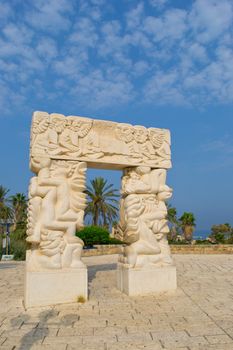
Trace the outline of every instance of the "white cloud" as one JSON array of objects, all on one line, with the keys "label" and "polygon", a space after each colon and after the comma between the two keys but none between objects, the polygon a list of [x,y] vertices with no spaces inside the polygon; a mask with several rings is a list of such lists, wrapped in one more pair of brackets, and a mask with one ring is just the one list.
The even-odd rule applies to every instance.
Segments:
[{"label": "white cloud", "polygon": [[233,3],[228,0],[196,0],[193,5],[192,10],[189,16],[190,25],[196,33],[197,39],[201,42],[208,42],[217,38],[222,34],[232,25],[233,15]]},{"label": "white cloud", "polygon": [[80,77],[75,87],[71,88],[71,93],[78,101],[81,105],[85,105],[88,103],[89,108],[98,108],[113,107],[118,105],[127,103],[133,99],[133,87],[126,75],[122,73],[116,72],[110,69],[106,74],[99,70],[95,70],[84,76]]},{"label": "white cloud", "polygon": [[173,71],[166,73],[162,71],[158,71],[153,77],[149,79],[144,89],[144,96],[146,100],[150,103],[156,100],[159,105],[163,105],[167,104],[174,105],[186,105],[187,103],[183,94],[179,86],[179,75],[177,71]]},{"label": "white cloud", "polygon": [[10,5],[9,7],[9,3],[5,2],[1,2],[0,5],[0,17],[1,21],[0,23],[3,24],[7,21],[12,14],[12,11]]},{"label": "white cloud", "polygon": [[144,23],[144,29],[147,34],[153,36],[153,41],[160,41],[164,39],[169,38],[173,40],[181,38],[184,34],[187,29],[186,17],[187,15],[186,11],[178,9],[167,10],[161,17],[150,16],[146,17]]},{"label": "white cloud", "polygon": [[25,26],[23,25],[19,26],[12,23],[10,23],[4,27],[2,31],[2,32],[4,35],[4,36],[8,42],[12,42],[15,44],[23,44],[30,43],[32,39],[33,35],[33,32]]},{"label": "white cloud", "polygon": [[29,6],[34,5],[34,9],[29,9],[26,15],[26,19],[29,24],[36,29],[46,32],[58,33],[59,31],[68,29],[71,24],[71,20],[66,16],[73,10],[73,6],[72,1],[60,0],[38,0],[34,2],[31,2]]},{"label": "white cloud", "polygon": [[133,30],[139,26],[140,26],[142,20],[144,15],[144,7],[142,2],[140,2],[135,8],[129,11],[126,15],[126,19],[127,25],[129,29],[133,29]]},{"label": "white cloud", "polygon": [[221,136],[218,139],[212,140],[203,144],[201,147],[203,151],[208,152],[220,153],[226,155],[232,154],[233,152],[233,146],[232,135],[226,134]]},{"label": "white cloud", "polygon": [[165,6],[168,2],[168,0],[149,0],[150,5],[156,8],[161,8]]},{"label": "white cloud", "polygon": [[[33,2],[26,0],[21,10],[20,17],[16,12],[17,6],[9,6],[7,2],[0,4],[8,19],[7,23],[3,21],[0,37],[0,69],[2,82],[1,91],[5,89],[6,93],[2,93],[2,105],[6,105],[4,99],[10,103],[12,94],[19,103],[29,92],[37,101],[43,100],[45,96],[60,102],[65,94],[75,104],[83,105],[87,103],[98,108],[135,101],[143,103],[180,105],[233,104],[233,33],[232,0],[193,0],[188,8],[175,8],[174,2],[163,0],[150,0],[150,5],[156,8],[147,7],[144,1],[137,2],[131,1],[118,13],[120,6],[103,0],[71,1],[61,0],[40,0]],[[29,81],[34,83],[34,89],[30,89]]]},{"label": "white cloud", "polygon": [[76,24],[72,33],[70,37],[71,44],[75,44],[80,46],[83,47],[93,47],[97,44],[98,36],[96,33],[96,28],[92,21],[90,19],[86,18],[80,18],[80,19]]}]

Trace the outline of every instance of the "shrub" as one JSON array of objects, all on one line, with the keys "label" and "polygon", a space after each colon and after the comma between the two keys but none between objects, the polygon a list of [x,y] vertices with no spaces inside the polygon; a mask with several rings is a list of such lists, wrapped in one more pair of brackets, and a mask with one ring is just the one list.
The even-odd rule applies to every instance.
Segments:
[{"label": "shrub", "polygon": [[[25,260],[26,254],[27,245],[26,240],[26,227],[21,225],[20,227],[19,227],[14,231],[10,233],[10,247],[9,254],[14,255],[14,260]],[[0,260],[3,253],[2,244],[2,239],[7,235],[1,235],[0,240]]]},{"label": "shrub", "polygon": [[200,245],[200,244],[204,245],[205,244],[210,244],[212,243],[208,240],[204,239],[203,240],[201,239],[197,239],[195,243],[196,244]]},{"label": "shrub", "polygon": [[91,246],[91,247],[96,244],[122,244],[122,242],[114,238],[111,238],[109,232],[105,229],[101,227],[97,226],[88,226],[78,232],[76,232],[76,236],[77,236],[83,240],[85,246]]},{"label": "shrub", "polygon": [[14,260],[25,260],[26,256],[26,253],[27,245],[26,241],[22,240],[11,240],[11,254],[15,255],[14,256]]},{"label": "shrub", "polygon": [[114,238],[111,238],[110,236],[109,240],[109,244],[126,244],[126,243],[118,239]]},{"label": "shrub", "polygon": [[190,243],[184,240],[168,240],[168,243],[174,245],[187,245]]}]

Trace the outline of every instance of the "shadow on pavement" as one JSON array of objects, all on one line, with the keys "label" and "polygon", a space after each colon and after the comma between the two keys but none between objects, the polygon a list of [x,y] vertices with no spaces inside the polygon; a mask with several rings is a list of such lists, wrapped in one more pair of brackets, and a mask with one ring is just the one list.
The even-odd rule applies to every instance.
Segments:
[{"label": "shadow on pavement", "polygon": [[96,273],[101,271],[105,271],[116,270],[117,266],[116,262],[111,264],[105,264],[90,266],[88,266],[88,282],[90,283],[96,277]]}]

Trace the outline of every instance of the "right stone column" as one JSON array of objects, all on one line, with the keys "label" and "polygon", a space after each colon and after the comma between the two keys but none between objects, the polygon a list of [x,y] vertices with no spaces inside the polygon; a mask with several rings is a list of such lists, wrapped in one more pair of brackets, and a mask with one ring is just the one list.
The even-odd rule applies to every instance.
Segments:
[{"label": "right stone column", "polygon": [[119,227],[122,233],[123,239],[127,245],[124,249],[124,253],[119,258],[117,273],[117,279],[118,289],[129,295],[143,295],[153,293],[158,293],[175,290],[177,286],[176,277],[176,268],[173,263],[167,239],[167,233],[170,231],[167,223],[167,208],[164,201],[172,196],[172,189],[166,185],[166,169],[151,169],[150,167],[140,166],[125,169],[122,179],[122,187],[121,192],[122,196],[120,206],[120,222]]}]

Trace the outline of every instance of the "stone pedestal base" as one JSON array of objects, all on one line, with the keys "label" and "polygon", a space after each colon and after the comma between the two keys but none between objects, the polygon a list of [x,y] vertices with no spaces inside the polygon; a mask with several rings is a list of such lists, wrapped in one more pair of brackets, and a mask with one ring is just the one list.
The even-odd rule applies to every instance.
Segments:
[{"label": "stone pedestal base", "polygon": [[154,267],[152,266],[140,268],[127,268],[123,263],[118,263],[117,272],[117,286],[119,290],[126,294],[130,296],[153,294],[176,290],[177,286],[176,275],[176,266]]},{"label": "stone pedestal base", "polygon": [[53,305],[53,304],[77,302],[79,296],[87,299],[88,295],[87,284],[88,286],[87,275],[87,268],[68,268],[60,270],[49,270],[36,272],[32,271],[26,271],[25,280],[25,289],[24,302],[25,308]]}]

